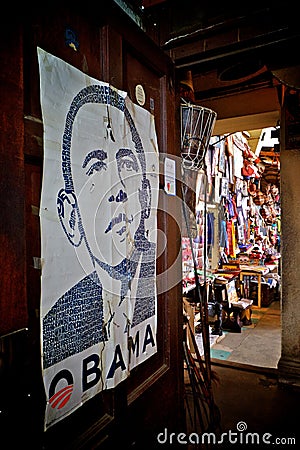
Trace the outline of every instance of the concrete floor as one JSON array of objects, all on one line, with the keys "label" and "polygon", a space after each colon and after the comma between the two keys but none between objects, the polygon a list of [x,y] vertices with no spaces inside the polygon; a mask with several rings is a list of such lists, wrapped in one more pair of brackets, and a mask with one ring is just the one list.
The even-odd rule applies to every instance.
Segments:
[{"label": "concrete floor", "polygon": [[225,366],[212,364],[212,370],[219,377],[219,382],[213,384],[214,400],[220,412],[220,433],[238,432],[238,430],[245,430],[242,434],[245,440],[246,433],[257,433],[257,445],[241,445],[235,444],[227,448],[265,448],[262,444],[263,436],[267,433],[271,434],[267,438],[274,448],[277,438],[281,439],[282,445],[276,445],[277,449],[299,446],[300,439],[299,430],[299,415],[300,393],[299,389],[278,385],[276,371],[259,369],[255,370],[251,367],[235,365]]},{"label": "concrete floor", "polygon": [[276,368],[281,354],[281,313],[279,301],[274,301],[267,307],[258,309],[253,307],[251,319],[252,319],[252,325],[242,327],[241,333],[223,331],[223,335],[214,343],[211,349],[211,358],[225,361],[251,365],[259,367]]},{"label": "concrete floor", "polygon": [[[278,383],[277,374],[277,364],[280,357],[281,339],[280,316],[280,301],[275,301],[269,307],[259,310],[253,309],[253,325],[243,328],[241,333],[225,332],[223,336],[213,343],[211,349],[211,368],[213,376],[216,380],[212,384],[213,397],[219,416],[215,415],[216,421],[212,421],[215,439],[210,445],[200,443],[204,430],[197,418],[190,417],[188,427],[189,433],[196,433],[200,440],[198,444],[194,442],[187,447],[194,450],[205,448],[243,448],[247,449],[256,448],[270,448],[270,444],[279,449],[294,447],[300,443],[299,409],[300,401],[300,389],[282,385]],[[221,437],[224,432],[222,445],[219,441]],[[191,394],[189,398],[193,405]]]}]

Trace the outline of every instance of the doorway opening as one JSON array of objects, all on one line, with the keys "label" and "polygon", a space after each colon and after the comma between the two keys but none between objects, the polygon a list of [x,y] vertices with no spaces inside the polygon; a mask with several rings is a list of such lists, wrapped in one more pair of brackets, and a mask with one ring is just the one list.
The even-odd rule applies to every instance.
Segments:
[{"label": "doorway opening", "polygon": [[[276,368],[281,354],[280,259],[281,212],[280,203],[280,160],[279,127],[276,123],[273,127],[213,135],[206,156],[206,173],[198,172],[196,184],[195,221],[192,247],[197,263],[197,271],[202,277],[204,267],[206,271],[205,277],[210,287],[208,298],[208,314],[209,318],[211,359],[228,364],[235,363],[268,368]],[[185,300],[193,304],[193,285],[195,278],[192,268],[191,246],[189,237],[183,237],[182,245],[183,253],[183,280]],[[201,333],[201,319],[196,303],[193,307],[193,319],[194,332],[200,352],[204,352]]]}]

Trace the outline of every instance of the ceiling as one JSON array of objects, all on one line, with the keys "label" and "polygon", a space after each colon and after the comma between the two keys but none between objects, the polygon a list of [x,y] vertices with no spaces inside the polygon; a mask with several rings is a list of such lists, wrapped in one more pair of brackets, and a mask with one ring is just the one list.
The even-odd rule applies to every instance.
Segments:
[{"label": "ceiling", "polygon": [[174,60],[178,80],[184,80],[191,75],[195,99],[195,103],[214,110],[217,114],[215,134],[244,130],[252,131],[251,135],[258,135],[262,128],[278,125],[280,118],[280,110],[283,86],[298,89],[300,85],[298,65],[300,61],[299,51],[292,53],[291,49],[299,48],[300,40],[300,31],[297,14],[293,13],[294,8],[289,1],[284,1],[284,6],[263,0],[230,4],[230,2],[201,2],[197,0],[186,0],[182,3],[169,0],[132,0],[128,2],[140,17],[144,31]]}]

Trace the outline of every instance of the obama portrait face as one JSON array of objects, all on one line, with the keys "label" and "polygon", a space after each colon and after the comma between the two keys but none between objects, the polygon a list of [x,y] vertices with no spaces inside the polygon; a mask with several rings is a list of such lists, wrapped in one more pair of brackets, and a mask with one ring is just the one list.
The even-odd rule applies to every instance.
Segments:
[{"label": "obama portrait face", "polygon": [[[95,266],[100,266],[105,269],[116,266],[133,257],[136,251],[141,252],[148,249],[145,226],[145,220],[150,216],[151,200],[151,186],[146,174],[146,165],[144,149],[131,116],[121,96],[114,91],[110,92],[110,97],[103,97],[101,86],[95,85],[86,88],[78,94],[74,108],[70,107],[63,138],[62,167],[65,185],[59,192],[57,202],[59,217],[63,228],[70,242],[75,246],[85,245]],[[110,98],[110,103],[103,104],[103,99]]]}]

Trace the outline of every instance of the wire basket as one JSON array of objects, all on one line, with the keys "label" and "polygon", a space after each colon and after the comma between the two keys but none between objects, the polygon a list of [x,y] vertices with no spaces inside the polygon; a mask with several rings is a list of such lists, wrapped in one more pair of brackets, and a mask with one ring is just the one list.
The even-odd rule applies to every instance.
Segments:
[{"label": "wire basket", "polygon": [[187,103],[180,106],[181,111],[181,154],[183,167],[192,170],[199,170],[203,165],[205,156],[216,120],[217,115],[216,112],[204,107]]}]

